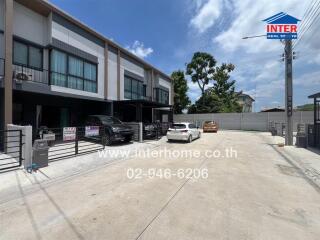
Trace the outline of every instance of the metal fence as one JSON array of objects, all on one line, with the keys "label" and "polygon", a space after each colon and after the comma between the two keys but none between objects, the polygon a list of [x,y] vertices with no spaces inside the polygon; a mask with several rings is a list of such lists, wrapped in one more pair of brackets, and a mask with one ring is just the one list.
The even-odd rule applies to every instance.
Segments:
[{"label": "metal fence", "polygon": [[165,122],[156,122],[152,123],[143,123],[143,138],[144,140],[149,139],[158,139],[165,135],[166,135],[167,131],[171,125],[173,123]]},{"label": "metal fence", "polygon": [[87,126],[85,127],[76,127],[54,128],[46,128],[38,130],[38,136],[43,139],[47,140],[49,145],[49,161],[53,161],[74,156],[84,154],[95,152],[101,150],[105,148],[105,131],[104,127],[96,126]]},{"label": "metal fence", "polygon": [[23,158],[22,157],[22,148],[23,144],[22,137],[23,137],[22,130],[0,130],[0,171],[6,170],[14,168],[19,167],[22,165]]},{"label": "metal fence", "polygon": [[17,82],[33,82],[45,84],[49,85],[49,75],[48,70],[40,69],[36,69],[30,68],[26,66],[20,65],[13,65],[13,79]]}]

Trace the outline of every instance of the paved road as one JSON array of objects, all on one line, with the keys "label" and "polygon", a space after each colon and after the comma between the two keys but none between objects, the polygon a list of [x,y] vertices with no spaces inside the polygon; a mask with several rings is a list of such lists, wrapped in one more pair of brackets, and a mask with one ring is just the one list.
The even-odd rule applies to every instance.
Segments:
[{"label": "paved road", "polygon": [[[226,131],[215,134],[203,134],[202,138],[189,144],[169,143],[163,140],[147,149],[167,152],[167,157],[145,156],[136,157],[131,154],[131,158],[69,177],[37,183],[38,173],[32,176],[32,186],[27,189],[19,183],[26,181],[18,172],[14,174],[16,185],[14,190],[20,194],[7,201],[0,201],[0,239],[118,239],[162,239],[255,239],[305,239],[320,239],[320,191],[316,169],[310,174],[310,163],[303,163],[303,159],[314,162],[320,163],[320,156],[302,149],[281,149],[274,145],[276,141],[265,133]],[[168,154],[174,150],[184,150],[200,151],[200,156],[190,158],[174,156],[170,159]],[[189,169],[208,169],[208,178],[195,175],[190,179],[183,175]],[[135,173],[136,179],[128,179],[127,169],[139,169]],[[237,151],[237,157],[226,156],[226,149]],[[159,169],[168,169],[165,180]],[[293,152],[302,159],[294,159],[290,157]],[[158,170],[155,177],[148,169]],[[208,153],[217,156],[219,152],[221,157],[208,157]],[[178,171],[182,172],[181,176],[174,176]]]}]

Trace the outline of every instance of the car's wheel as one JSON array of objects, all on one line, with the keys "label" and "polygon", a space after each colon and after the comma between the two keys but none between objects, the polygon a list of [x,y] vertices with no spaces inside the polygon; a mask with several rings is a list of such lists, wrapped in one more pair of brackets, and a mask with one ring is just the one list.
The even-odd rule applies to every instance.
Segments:
[{"label": "car's wheel", "polygon": [[126,136],[124,141],[127,142],[127,143],[132,141],[132,136]]},{"label": "car's wheel", "polygon": [[106,146],[110,146],[112,144],[111,137],[108,133],[107,133],[105,137],[105,144]]},{"label": "car's wheel", "polygon": [[192,136],[190,134],[189,137],[187,141],[189,143],[193,142],[192,141]]}]

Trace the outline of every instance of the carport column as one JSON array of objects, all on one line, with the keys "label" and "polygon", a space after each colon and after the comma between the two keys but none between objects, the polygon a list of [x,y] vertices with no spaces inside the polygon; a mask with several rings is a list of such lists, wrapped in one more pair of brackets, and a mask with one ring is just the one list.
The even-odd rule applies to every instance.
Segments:
[{"label": "carport column", "polygon": [[142,122],[142,104],[140,103],[136,103],[136,121],[138,122]]},{"label": "carport column", "polygon": [[12,123],[12,105],[13,100],[12,95],[12,58],[13,32],[12,28],[13,24],[12,25],[13,17],[13,0],[6,0],[5,3],[5,29],[4,33],[5,37],[5,67],[4,90],[4,126],[8,126],[6,125]]}]

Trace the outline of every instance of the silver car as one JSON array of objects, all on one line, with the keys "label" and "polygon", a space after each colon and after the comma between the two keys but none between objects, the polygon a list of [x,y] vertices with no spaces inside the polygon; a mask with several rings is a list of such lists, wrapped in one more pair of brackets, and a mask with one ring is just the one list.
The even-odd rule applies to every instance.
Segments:
[{"label": "silver car", "polygon": [[192,142],[192,140],[196,139],[201,137],[201,133],[199,129],[195,124],[191,123],[181,122],[183,123],[175,123],[168,129],[167,133],[167,137],[168,141],[175,140],[179,140],[183,141]]}]

